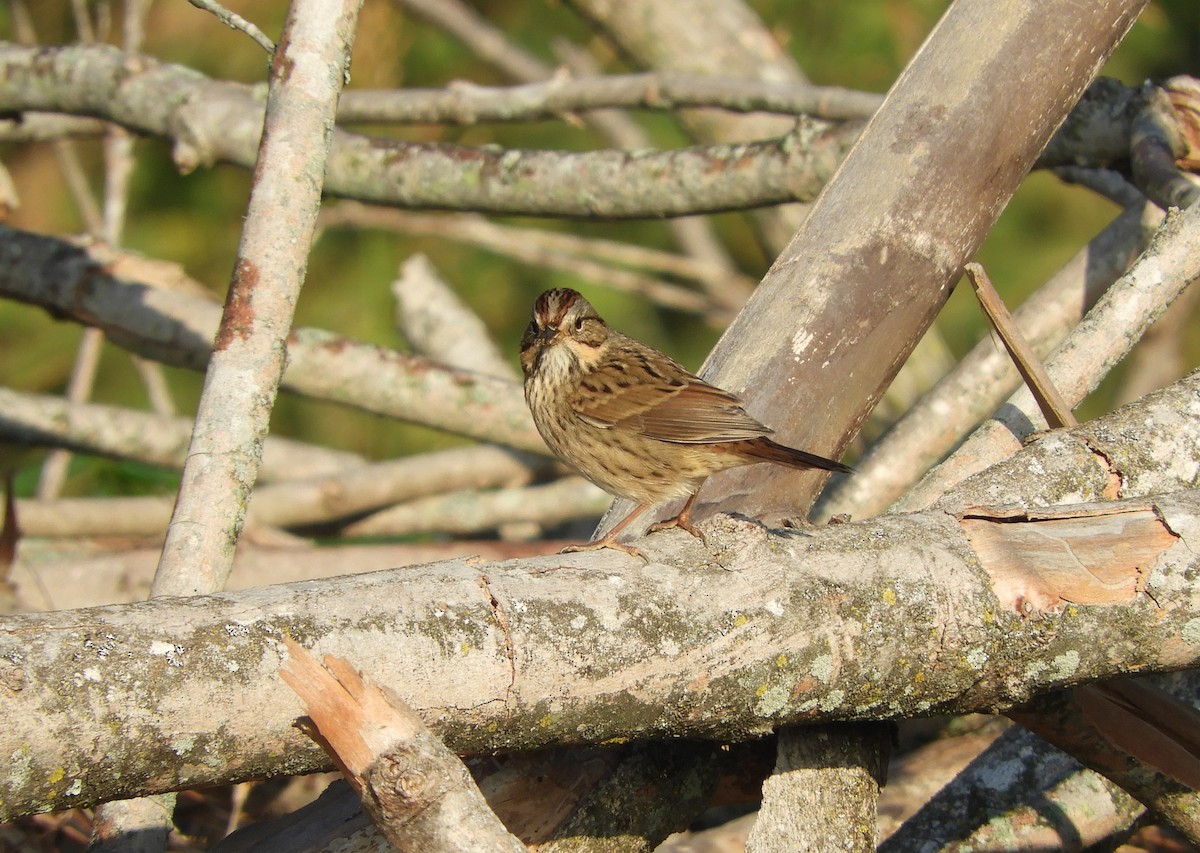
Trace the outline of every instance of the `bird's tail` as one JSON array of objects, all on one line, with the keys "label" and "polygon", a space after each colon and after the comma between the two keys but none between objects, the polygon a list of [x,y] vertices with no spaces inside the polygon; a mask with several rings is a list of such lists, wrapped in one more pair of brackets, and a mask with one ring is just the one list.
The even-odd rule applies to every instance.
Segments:
[{"label": "bird's tail", "polygon": [[785,446],[765,437],[754,442],[746,449],[749,456],[764,461],[772,462],[803,470],[813,468],[844,473],[853,473],[853,469],[845,464],[817,455]]}]

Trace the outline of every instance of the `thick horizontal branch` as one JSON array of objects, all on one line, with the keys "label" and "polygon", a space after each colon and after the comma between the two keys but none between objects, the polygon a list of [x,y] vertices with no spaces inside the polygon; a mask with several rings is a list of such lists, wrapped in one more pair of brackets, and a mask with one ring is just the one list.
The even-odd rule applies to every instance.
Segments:
[{"label": "thick horizontal branch", "polygon": [[[701,146],[671,151],[600,151],[581,153],[469,147],[449,144],[421,144],[379,139],[340,131],[335,132],[323,188],[327,194],[404,207],[547,216],[621,218],[664,217],[749,208],[815,198],[857,136],[860,125],[850,121],[836,127],[805,120],[783,139],[735,145]],[[262,124],[263,104],[250,86],[213,80],[193,70],[99,45],[33,49],[9,44],[0,47],[0,112],[55,112],[106,119],[134,131],[173,140],[176,165],[185,170],[220,161],[252,168]]]},{"label": "thick horizontal branch", "polygon": [[[1134,605],[1080,606],[1029,624],[1001,609],[956,520],[968,505],[1024,504],[1033,506],[1134,497],[1194,487],[1200,456],[1200,370],[1182,382],[1075,430],[1055,432],[960,487],[941,510],[778,537],[710,531],[711,554],[685,535],[658,536],[646,550],[665,561],[644,568],[610,552],[494,565],[476,560],[216,596],[0,620],[0,681],[11,720],[0,734],[0,748],[23,757],[22,772],[0,777],[0,799],[14,814],[192,785],[315,769],[324,759],[289,727],[294,715],[273,677],[282,655],[272,638],[287,633],[326,652],[353,654],[358,664],[387,678],[458,751],[668,733],[748,736],[782,721],[1000,706],[1005,680],[983,676],[1015,663],[1010,698],[1059,683],[1143,667],[1159,646],[1146,632],[1163,631],[1197,585],[1159,567]],[[1180,616],[1187,630],[1166,647],[1186,656],[1197,647],[1196,620]],[[1090,670],[1107,647],[1099,622],[1114,636],[1114,654]],[[1192,538],[1171,510],[1166,522],[1185,544]],[[939,546],[909,538],[923,530],[945,535]]]},{"label": "thick horizontal branch", "polygon": [[804,114],[830,120],[868,119],[883,101],[882,95],[842,88],[670,72],[645,72],[630,74],[572,78],[557,76],[541,82],[495,88],[457,80],[444,89],[369,90],[351,89],[344,93],[339,104],[338,121],[450,124],[523,121],[561,117],[565,114],[605,108],[672,110],[690,107],[717,107],[735,112],[767,112],[793,116]]},{"label": "thick horizontal branch", "polygon": [[[314,398],[357,407],[374,413],[423,424],[467,436],[545,454],[547,450],[530,419],[519,383],[452,368],[387,348],[364,344],[318,329],[294,328],[288,342],[288,361],[281,387]],[[220,307],[203,299],[114,276],[85,249],[62,240],[0,227],[0,296],[41,306],[57,317],[67,317],[101,329],[112,342],[146,357],[177,366],[200,370],[206,367],[220,319]]]},{"label": "thick horizontal branch", "polygon": [[[291,726],[301,709],[274,674],[282,662],[282,636],[353,659],[399,693],[458,754],[661,736],[744,740],[786,724],[1007,708],[1047,689],[1130,672],[1177,669],[1200,665],[1200,495],[1192,490],[1121,508],[1108,504],[1077,508],[1080,526],[1143,524],[1158,538],[1141,565],[1084,565],[1084,571],[1121,573],[1126,581],[1119,605],[1078,605],[1031,623],[1001,606],[957,516],[938,510],[816,530],[774,533],[724,515],[708,527],[709,551],[685,534],[661,534],[642,543],[651,564],[609,552],[487,564],[472,560],[221,595],[14,617],[0,621],[0,686],[7,694],[0,753],[22,757],[0,780],[1,817],[159,790],[314,769],[326,762]],[[1042,521],[996,521],[1012,533]],[[1069,544],[1064,527],[1049,535]]]}]

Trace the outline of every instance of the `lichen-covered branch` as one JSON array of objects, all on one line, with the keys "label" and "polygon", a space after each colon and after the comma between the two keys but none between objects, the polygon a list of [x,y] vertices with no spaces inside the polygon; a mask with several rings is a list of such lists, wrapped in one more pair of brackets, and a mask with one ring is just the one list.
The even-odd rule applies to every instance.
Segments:
[{"label": "lichen-covered branch", "polygon": [[[727,519],[710,533],[711,552],[685,535],[659,535],[644,546],[657,562],[644,568],[610,552],[496,564],[468,561],[224,595],[0,620],[0,681],[11,723],[0,734],[0,749],[25,757],[0,779],[11,814],[252,776],[312,770],[323,758],[295,737],[288,708],[271,677],[280,662],[273,637],[320,640],[324,651],[349,653],[383,678],[390,677],[457,752],[636,736],[694,734],[741,739],[786,722],[1002,707],[1048,687],[1145,668],[1187,666],[1189,661],[1150,655],[1157,648],[1184,655],[1200,646],[1200,616],[1185,613],[1196,586],[1190,576],[1159,567],[1143,578],[1147,594],[1128,604],[1081,606],[1029,623],[1001,608],[955,517],[966,505],[1048,505],[1144,496],[1200,486],[1200,370],[1174,386],[1075,430],[1055,432],[959,488],[938,511],[768,537],[759,529]],[[1185,538],[1167,553],[1178,556],[1192,536],[1179,514],[1164,506],[1167,527]]]},{"label": "lichen-covered branch", "polygon": [[233,556],[257,473],[270,418],[288,355],[288,340],[297,299],[305,278],[308,254],[319,209],[336,105],[346,74],[361,0],[296,0],[289,7],[282,40],[273,56],[265,115],[241,240],[217,334],[214,340],[179,490],[152,588],[152,595],[185,595],[220,591],[232,567]]},{"label": "lichen-covered branch", "polygon": [[[1007,708],[1054,687],[1130,672],[1177,669],[1200,664],[1200,585],[1200,494],[1190,490],[1126,508],[1138,517],[1159,518],[1172,539],[1148,565],[1108,567],[1139,579],[1115,605],[1079,605],[1031,622],[1002,607],[957,518],[941,510],[808,531],[774,533],[724,515],[708,527],[709,549],[684,534],[662,534],[639,543],[651,564],[604,552],[493,564],[465,561],[221,595],[7,618],[0,622],[0,682],[8,694],[0,751],[23,758],[0,778],[4,816],[180,787],[313,769],[324,762],[290,727],[300,709],[276,678],[284,635],[333,654],[349,654],[413,706],[457,754],[629,738],[682,737],[744,740],[786,724]],[[1125,516],[1102,504],[1103,517],[1121,524]]]},{"label": "lichen-covered branch", "polygon": [[[618,218],[679,216],[705,212],[742,209],[814,198],[856,138],[861,126],[849,121],[835,127],[807,120],[783,138],[735,145],[703,146],[670,151],[631,151],[557,152],[398,142],[335,131],[323,188],[327,194],[411,208],[453,209],[524,215]],[[0,110],[54,112],[108,119],[134,131],[173,140],[176,165],[185,170],[224,161],[248,168],[254,163],[264,106],[249,86],[212,80],[193,70],[99,45],[37,49],[0,45]]]}]

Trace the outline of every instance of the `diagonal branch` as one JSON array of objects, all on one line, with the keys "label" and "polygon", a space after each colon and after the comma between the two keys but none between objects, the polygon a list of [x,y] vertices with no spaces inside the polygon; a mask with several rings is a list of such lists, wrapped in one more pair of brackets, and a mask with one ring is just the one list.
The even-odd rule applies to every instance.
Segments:
[{"label": "diagonal branch", "polygon": [[251,193],[236,262],[206,375],[177,500],[152,589],[152,596],[181,595],[220,591],[232,567],[233,555],[262,455],[262,445],[284,367],[295,303],[304,280],[320,200],[336,105],[348,62],[361,0],[296,0],[290,5],[282,43],[273,56],[270,87]]}]

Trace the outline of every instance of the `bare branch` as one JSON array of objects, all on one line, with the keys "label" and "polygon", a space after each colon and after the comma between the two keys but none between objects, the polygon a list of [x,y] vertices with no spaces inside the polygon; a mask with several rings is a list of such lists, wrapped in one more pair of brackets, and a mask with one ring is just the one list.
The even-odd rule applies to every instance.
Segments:
[{"label": "bare branch", "polygon": [[763,112],[792,116],[807,115],[832,121],[869,119],[882,101],[881,95],[836,87],[669,72],[633,74],[580,77],[556,76],[544,81],[509,87],[490,87],[455,81],[445,89],[353,90],[346,92],[339,106],[338,120],[347,123],[379,122],[383,123],[470,124],[539,120],[582,111],[607,108],[631,108],[670,110],[692,107],[716,107],[738,113]]},{"label": "bare branch", "polygon": [[[537,453],[548,453],[530,418],[519,384],[447,368],[424,359],[376,346],[366,345],[318,329],[294,329],[288,343],[288,365],[282,381],[285,388],[314,398],[332,401]],[[219,309],[209,301],[114,277],[85,250],[59,240],[0,227],[0,295],[43,306],[59,317],[67,316],[104,329],[110,341],[150,358],[192,369],[206,368],[219,322]]]},{"label": "bare branch", "polygon": [[[59,397],[21,393],[0,386],[0,442],[66,448],[76,451],[139,461],[171,468],[182,468],[193,422],[184,417],[169,417],[130,409],[91,403],[70,403]],[[344,472],[367,464],[360,455],[269,435],[265,440],[259,479],[264,482],[302,479]]]},{"label": "bare branch", "polygon": [[[398,503],[422,498],[436,506],[443,502],[455,503],[465,510],[470,503],[455,491],[506,487],[501,494],[527,482],[550,467],[545,457],[530,457],[492,446],[486,445],[429,453],[374,463],[351,471],[316,479],[263,487],[255,491],[249,510],[249,519],[259,524],[282,527],[329,522]],[[402,530],[401,535],[415,530],[445,532],[494,529],[504,518],[472,527],[452,514],[439,516],[430,511],[421,512],[410,502],[390,511],[422,518],[427,526],[414,525]],[[530,520],[558,521],[561,514],[574,509],[578,515],[597,515],[597,496],[590,492],[591,504],[581,512],[573,501],[552,511],[540,503],[523,514],[513,513],[512,521],[522,515]],[[388,535],[397,528],[376,522],[375,534]],[[370,525],[379,515],[369,517],[356,525]],[[538,508],[545,508],[548,518],[537,518]],[[488,492],[478,498],[486,501]]]},{"label": "bare branch", "polygon": [[721,283],[752,287],[753,281],[736,273],[722,277],[710,264],[700,264],[688,258],[635,245],[539,229],[498,224],[474,214],[424,214],[366,205],[355,202],[344,202],[322,210],[320,224],[325,227],[349,226],[383,228],[403,233],[435,236],[479,246],[509,257],[594,280],[598,285],[638,293],[651,301],[672,309],[708,314],[716,310],[711,301],[690,290],[613,265],[639,266],[708,284]]},{"label": "bare branch", "polygon": [[398,278],[392,283],[391,290],[397,305],[396,316],[397,324],[414,350],[448,365],[516,382],[519,377],[511,362],[501,354],[491,334],[478,315],[462,301],[440,277],[425,255],[415,254],[402,264]]},{"label": "bare branch", "polygon": [[347,661],[326,654],[323,667],[309,651],[287,637],[283,639],[290,658],[279,675],[300,697],[316,730],[311,736],[326,749],[361,796],[364,808],[380,831],[398,850],[423,850],[441,853],[474,853],[481,850],[527,853],[525,845],[505,829],[458,757],[436,738],[408,705],[353,669]]},{"label": "bare branch", "polygon": [[[292,527],[332,522],[403,501],[409,502],[351,524],[346,532],[356,535],[404,535],[416,532],[463,533],[496,529],[507,520],[553,522],[599,516],[611,498],[584,481],[570,480],[530,490],[516,488],[514,484],[527,483],[535,473],[550,467],[544,458],[529,459],[497,447],[480,446],[431,453],[369,464],[358,463],[349,471],[330,472],[313,479],[292,479],[254,489],[247,513],[247,523],[271,527]],[[162,537],[171,513],[172,500],[167,497],[115,497],[25,501],[20,504],[22,528],[26,535],[41,537]],[[474,491],[502,486],[495,492]]]},{"label": "bare branch", "polygon": [[397,4],[409,12],[445,30],[463,42],[482,59],[514,79],[528,82],[547,78],[554,70],[510,41],[503,31],[491,23],[476,10],[461,0],[396,0]]},{"label": "bare branch", "polygon": [[337,97],[343,83],[361,0],[297,0],[289,6],[283,49],[275,55],[255,176],[232,280],[206,375],[179,492],[151,595],[182,595],[221,590],[232,566],[233,553],[261,458],[261,446],[285,364],[288,337],[296,300],[303,281],[318,210]]},{"label": "bare branch", "polygon": [[[490,561],[524,558],[557,552],[566,543],[553,541],[511,542],[488,539],[350,545],[258,544],[251,529],[240,544],[226,590],[243,590],[266,585],[297,582],[416,565],[469,556]],[[117,553],[104,547],[104,541],[41,540],[28,536],[22,541],[20,557],[10,573],[21,613],[143,601],[147,597],[161,548],[121,541]],[[164,529],[171,510],[168,502],[161,511],[160,532]]]},{"label": "bare branch", "polygon": [[567,477],[546,485],[478,492],[473,490],[438,495],[394,506],[347,525],[342,532],[349,536],[401,536],[431,532],[470,534],[493,530],[508,523],[524,521],[550,525],[581,519],[596,519],[612,502],[611,496],[579,477]]},{"label": "bare branch", "polygon": [[876,848],[878,798],[886,773],[889,733],[885,726],[861,724],[854,726],[793,727],[780,731],[775,771],[763,786],[763,797],[759,815],[746,840],[747,853],[820,853],[831,850],[872,853]]},{"label": "bare branch", "polygon": [[[1144,807],[1125,792],[1085,769],[1063,752],[1048,745],[1023,728],[1013,726],[928,804],[879,846],[880,853],[903,853],[932,842],[948,845],[956,843],[978,849],[995,849],[998,843],[1012,849],[1056,849],[1065,837],[1076,839],[1082,848],[1097,844],[1128,825],[1144,812]],[[996,773],[997,768],[1020,768],[1019,772]],[[1028,801],[1033,791],[1042,792],[1034,805]],[[988,791],[986,802],[980,803],[979,791]],[[944,845],[932,849],[947,850]]]}]

